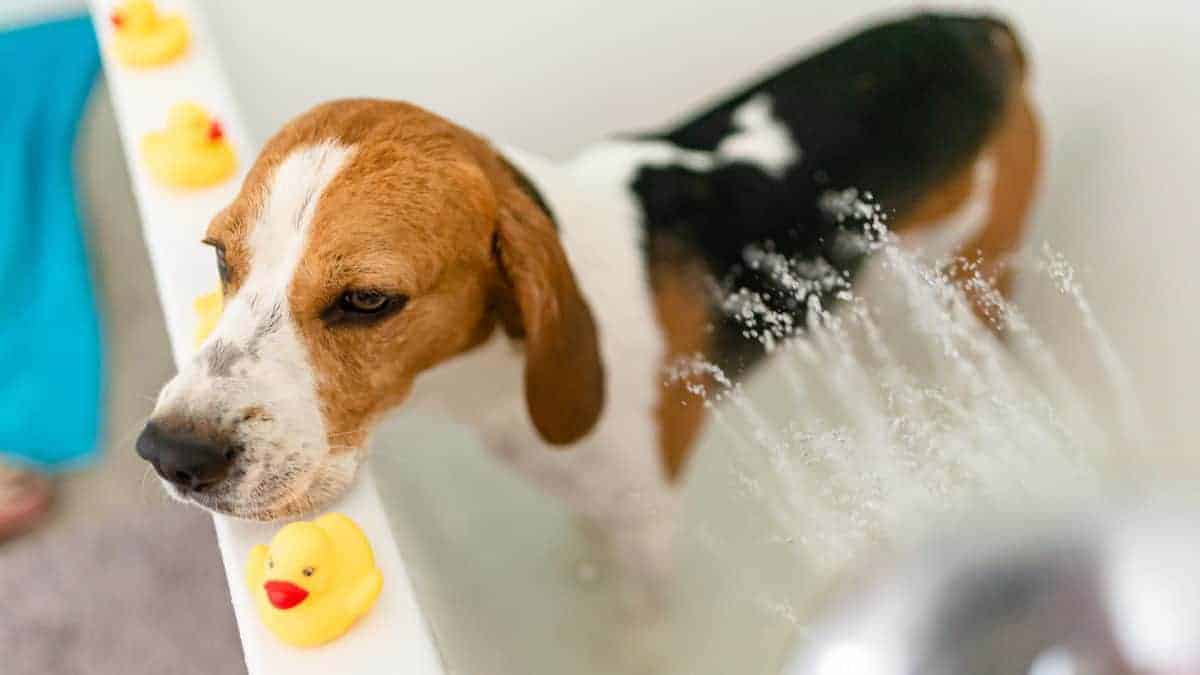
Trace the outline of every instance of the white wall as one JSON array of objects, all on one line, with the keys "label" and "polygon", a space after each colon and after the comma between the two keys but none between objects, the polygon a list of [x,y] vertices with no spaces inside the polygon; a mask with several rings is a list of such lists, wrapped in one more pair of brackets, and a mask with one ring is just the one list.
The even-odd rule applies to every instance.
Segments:
[{"label": "white wall", "polygon": [[[714,0],[610,0],[584,3],[543,0],[496,2],[372,2],[300,3],[287,0],[210,0],[210,12],[228,68],[252,130],[263,137],[292,115],[317,102],[339,96],[401,97],[422,104],[492,137],[557,157],[609,132],[654,126],[689,109],[764,66],[788,58],[871,16],[903,9],[906,5],[868,0],[835,2]],[[1149,412],[1157,449],[1179,455],[1194,455],[1200,435],[1193,386],[1200,378],[1196,257],[1200,251],[1200,214],[1193,180],[1200,175],[1200,141],[1191,123],[1200,108],[1200,12],[1193,3],[1017,0],[996,9],[1019,25],[1033,55],[1035,87],[1049,131],[1047,178],[1037,219],[1038,237],[1049,239],[1077,265],[1081,280],[1130,367]]]}]

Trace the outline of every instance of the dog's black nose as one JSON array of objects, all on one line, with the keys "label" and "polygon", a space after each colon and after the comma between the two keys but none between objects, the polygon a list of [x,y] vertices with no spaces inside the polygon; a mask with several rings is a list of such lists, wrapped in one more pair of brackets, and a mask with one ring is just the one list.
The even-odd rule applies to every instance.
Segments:
[{"label": "dog's black nose", "polygon": [[231,445],[168,431],[155,422],[149,422],[136,440],[136,449],[139,456],[151,463],[161,477],[182,489],[201,491],[221,481],[226,475],[237,454],[237,449]]}]

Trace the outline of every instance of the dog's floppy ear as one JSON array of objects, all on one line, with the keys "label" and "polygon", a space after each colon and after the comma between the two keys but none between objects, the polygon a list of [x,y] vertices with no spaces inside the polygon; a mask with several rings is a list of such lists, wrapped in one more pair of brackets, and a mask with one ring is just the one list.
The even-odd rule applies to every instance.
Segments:
[{"label": "dog's floppy ear", "polygon": [[597,421],[604,403],[604,376],[596,327],[590,310],[575,281],[550,213],[530,183],[506,162],[505,180],[498,186],[499,208],[494,248],[506,285],[500,310],[507,332],[524,337],[525,358],[524,385],[528,411],[535,428],[547,443],[557,445],[572,443],[587,434]]}]

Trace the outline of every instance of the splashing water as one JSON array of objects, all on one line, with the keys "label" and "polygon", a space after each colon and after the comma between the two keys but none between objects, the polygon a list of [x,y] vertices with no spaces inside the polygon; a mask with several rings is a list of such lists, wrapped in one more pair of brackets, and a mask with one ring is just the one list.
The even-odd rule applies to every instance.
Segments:
[{"label": "splashing water", "polygon": [[[408,440],[390,438],[404,453],[376,453],[376,470],[399,537],[421,543],[405,547],[418,588],[454,672],[697,675],[777,673],[832,587],[854,579],[855,570],[982,514],[1027,514],[1094,498],[1103,492],[1114,454],[1134,452],[1145,428],[1126,373],[1063,257],[1049,249],[1021,263],[1023,284],[1043,284],[1056,301],[1053,320],[1079,326],[1081,339],[1061,346],[975,274],[965,283],[987,308],[991,327],[978,320],[963,292],[935,267],[922,265],[877,227],[878,211],[847,192],[830,204],[869,221],[866,237],[849,237],[837,246],[874,250],[853,288],[829,265],[787,260],[764,245],[745,251],[745,264],[775,279],[769,286],[808,305],[805,326],[771,308],[787,305],[743,289],[723,289],[723,305],[771,354],[746,381],[734,381],[713,364],[694,357],[675,364],[672,375],[686,381],[713,419],[687,470],[676,581],[661,623],[631,622],[614,601],[614,581],[558,505],[507,471],[467,438],[429,443],[431,429],[407,421]],[[1075,365],[1088,352],[1107,389],[1083,388],[1063,351]]]},{"label": "splashing water", "polygon": [[[776,285],[808,303],[807,324],[799,331],[790,317],[773,314],[762,299],[737,288],[728,293],[725,306],[771,354],[748,383],[734,382],[715,365],[700,358],[681,359],[672,369],[708,407],[719,432],[708,442],[707,482],[722,474],[738,493],[746,518],[765,517],[767,537],[783,548],[791,573],[772,586],[740,574],[739,593],[772,619],[802,629],[816,599],[840,576],[859,565],[929,537],[940,528],[999,513],[1037,515],[1040,509],[1068,508],[1101,496],[1113,453],[1133,451],[1145,428],[1123,364],[1096,320],[1066,259],[1047,247],[1035,264],[1023,263],[1025,283],[1051,282],[1074,314],[1059,313],[1056,319],[1081,323],[1089,343],[1067,346],[1090,351],[1110,390],[1083,392],[1030,321],[975,272],[962,284],[985,305],[990,327],[977,319],[964,292],[947,275],[919,262],[885,233],[874,240],[872,259],[853,294],[839,279],[750,249],[744,258],[778,276]],[[738,545],[721,535],[730,528],[698,517],[688,518],[692,544],[721,561],[718,567],[744,569],[748,563],[730,550]],[[841,303],[830,312],[817,298],[832,288]],[[688,490],[707,493],[720,488],[711,485]]]}]

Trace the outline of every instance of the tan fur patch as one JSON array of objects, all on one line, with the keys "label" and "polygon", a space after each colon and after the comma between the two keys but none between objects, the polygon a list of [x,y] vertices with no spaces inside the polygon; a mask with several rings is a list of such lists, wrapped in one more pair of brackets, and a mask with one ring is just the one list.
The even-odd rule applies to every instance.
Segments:
[{"label": "tan fur patch", "polygon": [[[706,273],[701,262],[686,256],[673,245],[661,243],[652,247],[651,281],[658,323],[665,334],[667,350],[664,359],[664,371],[679,360],[708,353],[711,316],[711,295],[705,287]],[[684,469],[686,461],[706,419],[703,397],[688,390],[695,385],[711,390],[711,378],[705,375],[694,374],[681,378],[665,380],[656,412],[659,427],[659,443],[664,469],[671,480],[677,479]]]},{"label": "tan fur patch", "polygon": [[[980,154],[994,162],[995,178],[990,194],[986,221],[976,236],[961,247],[957,254],[971,262],[971,266],[955,265],[950,273],[958,282],[965,282],[977,275],[990,282],[1006,299],[1012,292],[1011,272],[1006,267],[1007,258],[1017,250],[1021,243],[1039,175],[1041,141],[1036,116],[1024,91],[1014,95],[999,125]],[[923,198],[911,213],[892,228],[902,237],[921,231],[962,209],[970,198],[975,165],[972,164]],[[963,285],[977,315],[991,326],[991,308],[985,293],[969,284]]]}]

